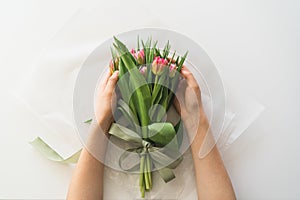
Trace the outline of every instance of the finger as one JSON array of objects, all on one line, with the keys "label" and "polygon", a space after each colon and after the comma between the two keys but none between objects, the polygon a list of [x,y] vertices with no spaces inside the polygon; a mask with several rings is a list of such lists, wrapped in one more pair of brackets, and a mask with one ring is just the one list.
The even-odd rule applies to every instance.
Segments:
[{"label": "finger", "polygon": [[177,88],[178,88],[177,91],[181,91],[184,92],[187,86],[187,82],[183,77],[179,82]]},{"label": "finger", "polygon": [[188,86],[193,88],[197,88],[199,87],[197,82],[193,75],[188,69],[187,67],[183,66],[181,70],[181,72],[182,76],[186,79]]},{"label": "finger", "polygon": [[104,90],[111,75],[110,72],[108,72],[105,77],[103,81],[101,82],[99,90],[101,91],[105,91]]},{"label": "finger", "polygon": [[174,101],[174,105],[177,111],[180,113],[186,108],[184,108],[185,102],[184,98],[185,94],[186,86],[186,81],[182,80],[181,80],[178,85]]},{"label": "finger", "polygon": [[111,72],[109,71],[106,76],[104,80],[105,85],[106,85],[111,75]]},{"label": "finger", "polygon": [[183,79],[179,81],[176,92],[176,96],[181,96],[183,99],[184,95],[187,85],[186,80]]},{"label": "finger", "polygon": [[106,85],[105,90],[106,92],[110,92],[112,93],[114,91],[116,84],[118,80],[118,73],[120,72],[116,71],[109,77],[109,78]]}]

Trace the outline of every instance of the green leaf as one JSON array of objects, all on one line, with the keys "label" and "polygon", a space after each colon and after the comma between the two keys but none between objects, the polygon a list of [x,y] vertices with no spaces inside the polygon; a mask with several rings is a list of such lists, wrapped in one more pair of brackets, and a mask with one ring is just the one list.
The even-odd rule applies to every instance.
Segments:
[{"label": "green leaf", "polygon": [[116,46],[117,49],[122,50],[120,51],[124,53],[129,52],[128,48],[125,46],[127,45],[125,45],[119,40],[114,36],[113,36]]},{"label": "green leaf", "polygon": [[131,108],[132,115],[136,123],[137,113],[135,107],[135,106],[131,100],[131,96],[130,96],[132,92],[131,91],[129,85],[129,75],[128,73],[125,77],[124,75],[125,71],[127,74],[128,70],[124,64],[122,59],[120,59],[119,64],[119,71],[120,69],[119,75],[119,79],[117,83],[118,88],[119,87],[121,95],[123,99],[125,104],[129,104],[130,110]]},{"label": "green leaf", "polygon": [[157,39],[154,43],[154,44],[152,48],[155,49],[158,43]]},{"label": "green leaf", "polygon": [[148,63],[152,63],[154,59],[154,49],[152,48],[150,49],[149,50],[149,56],[148,61],[149,59]]},{"label": "green leaf", "polygon": [[137,37],[137,49],[139,52],[140,48],[140,43],[139,34]]},{"label": "green leaf", "polygon": [[167,58],[168,57],[171,46],[170,45],[169,40],[168,40],[163,50],[163,58]]},{"label": "green leaf", "polygon": [[85,123],[90,124],[92,121],[92,119],[89,119],[84,122]]},{"label": "green leaf", "polygon": [[179,73],[177,73],[174,75],[176,76],[171,79],[170,80],[170,92],[167,98],[168,105],[167,110],[168,110],[170,106],[171,106],[174,99],[174,98],[178,84],[179,80]]},{"label": "green leaf", "polygon": [[151,47],[152,39],[151,35],[150,38],[149,36],[146,42],[146,47],[149,48]]},{"label": "green leaf", "polygon": [[168,64],[168,66],[170,66],[175,56],[176,52],[175,50]]},{"label": "green leaf", "polygon": [[178,67],[179,62],[178,64],[179,60],[179,56],[177,56],[177,58],[175,62],[175,63]]},{"label": "green leaf", "polygon": [[[119,106],[117,109],[117,112],[118,110],[121,114],[121,116],[117,121],[118,123],[124,126],[128,126],[132,128],[134,128],[134,123],[131,116],[129,115],[128,114],[123,108]],[[120,119],[124,119],[125,120],[125,124],[124,122],[120,122]]]},{"label": "green leaf", "polygon": [[117,57],[117,55],[115,51],[112,47],[110,47],[111,53],[113,59],[114,61]]},{"label": "green leaf", "polygon": [[136,64],[136,60],[135,59],[130,52],[126,46],[127,45],[125,45],[119,40],[114,36],[114,38],[115,44],[113,44],[116,50],[118,51],[120,57],[121,56],[126,56],[135,64]]},{"label": "green leaf", "polygon": [[132,118],[128,116],[127,115],[126,111],[124,111],[124,109],[119,106],[118,106],[116,110],[115,111],[114,117],[115,121],[118,121],[116,122],[123,126],[128,127],[132,129],[134,129],[133,122]]},{"label": "green leaf", "polygon": [[122,65],[122,61],[119,61],[120,65],[118,66],[122,67],[120,69],[119,78],[117,84],[117,85],[119,88],[121,95],[125,102],[129,102],[130,98],[130,93],[127,77],[129,76],[124,76],[124,74],[123,74],[125,70],[128,70],[123,66]]},{"label": "green leaf", "polygon": [[[166,109],[164,105],[162,103],[160,107],[159,108],[158,110],[157,108],[156,118],[156,122],[161,122],[164,117],[165,117],[166,113]],[[162,90],[161,95],[162,97],[163,92]]]},{"label": "green leaf", "polygon": [[142,45],[145,50],[146,46],[143,40],[141,40]]},{"label": "green leaf", "polygon": [[152,48],[151,49],[149,57],[149,63],[152,63],[154,59],[156,48],[158,41],[155,41],[155,42]]},{"label": "green leaf", "polygon": [[148,58],[149,50],[150,49],[148,49],[144,46],[143,41],[142,43],[144,47],[143,46],[145,58],[145,63],[148,64],[149,62]]},{"label": "green leaf", "polygon": [[149,57],[150,51],[150,50],[149,46],[148,46],[150,42],[149,39],[149,37],[147,41],[146,44],[145,44],[142,39],[143,50],[144,48],[145,60],[146,65],[147,63],[151,63],[151,61],[149,59],[150,55]]},{"label": "green leaf", "polygon": [[178,71],[181,71],[181,69],[186,58],[188,54],[188,50],[181,59],[178,65]]},{"label": "green leaf", "polygon": [[138,130],[137,125],[139,125],[139,120],[138,120],[134,106],[134,105],[133,103],[130,107],[125,101],[124,102],[121,98],[118,102],[118,104],[122,109],[125,113],[124,114],[128,117],[128,121],[131,121],[132,127],[136,129],[135,130],[139,132],[139,128]]},{"label": "green leaf", "polygon": [[147,126],[149,122],[148,109],[149,111],[151,100],[151,95],[150,90],[146,81],[144,77],[139,71],[134,63],[125,55],[121,55],[121,59],[128,70],[128,71],[130,75],[130,80],[129,80],[133,86],[133,92],[131,88],[131,90],[133,93],[132,97],[136,107],[136,110],[140,120],[142,126]]},{"label": "green leaf", "polygon": [[155,48],[156,57],[157,56],[162,57],[159,49],[157,48]]},{"label": "green leaf", "polygon": [[[151,103],[151,105],[153,105],[161,100],[158,98],[160,93],[163,88],[162,86],[168,86],[167,82],[169,77],[168,74],[169,71],[167,67],[165,67],[163,72],[160,76],[156,75],[155,80],[154,86],[152,94]],[[163,96],[162,96],[161,98],[168,98]]]},{"label": "green leaf", "polygon": [[136,61],[134,61],[130,58],[132,57],[130,53],[129,54],[127,53],[120,56],[120,57],[123,62],[125,67],[126,67],[128,71],[132,69],[137,68],[137,66],[135,62]]},{"label": "green leaf", "polygon": [[150,119],[152,123],[159,122],[161,122],[161,120],[158,116],[164,115],[166,112],[164,108],[158,104],[154,104],[149,111],[149,113]]},{"label": "green leaf", "polygon": [[152,94],[152,75],[153,77],[152,72],[152,68],[151,70],[152,66],[151,65],[147,65],[147,74],[148,72],[147,77],[147,82],[149,85],[149,87]]},{"label": "green leaf", "polygon": [[151,100],[151,105],[154,105],[155,101],[156,100],[161,88],[161,84],[158,84],[157,78],[158,80],[159,78],[159,76],[157,75],[155,75],[155,79],[152,93]]},{"label": "green leaf", "polygon": [[121,79],[123,75],[127,73],[128,71],[124,64],[122,60],[120,58],[119,63],[119,79]]},{"label": "green leaf", "polygon": [[181,120],[175,125],[175,126],[174,128],[176,132],[178,144],[179,148],[182,144],[183,140],[183,124]]},{"label": "green leaf", "polygon": [[141,126],[147,126],[149,122],[148,109],[149,111],[151,101],[151,97],[150,90],[147,83],[145,79],[140,73],[138,69],[134,69],[129,71],[130,75],[130,83],[131,81],[133,88],[130,90],[134,92],[133,93],[131,98],[135,106],[140,120]]}]

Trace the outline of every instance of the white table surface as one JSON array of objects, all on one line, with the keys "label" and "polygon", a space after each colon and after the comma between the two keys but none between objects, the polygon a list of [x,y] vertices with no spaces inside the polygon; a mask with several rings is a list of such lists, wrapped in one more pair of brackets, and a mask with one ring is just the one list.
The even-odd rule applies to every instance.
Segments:
[{"label": "white table surface", "polygon": [[[299,199],[300,161],[299,145],[300,135],[298,128],[300,120],[300,81],[299,77],[300,71],[300,27],[299,23],[300,15],[300,2],[296,0],[263,1],[259,0],[245,1],[232,0],[226,1],[163,1],[154,0],[141,2],[147,6],[153,7],[152,11],[158,16],[169,16],[171,27],[193,38],[203,46],[219,68],[224,79],[229,83],[245,91],[262,103],[267,108],[261,115],[232,146],[224,155],[224,160],[233,182],[238,199]],[[27,142],[36,136],[40,132],[46,131],[38,122],[38,118],[13,97],[10,93],[18,84],[25,74],[30,73],[32,65],[49,41],[63,25],[79,8],[92,5],[93,1],[67,0],[46,0],[42,1],[34,0],[0,1],[0,65],[1,69],[0,82],[0,199],[64,199],[73,168],[68,166],[51,162],[42,157],[39,153],[32,149]],[[128,4],[137,2],[134,0],[129,0]]]}]

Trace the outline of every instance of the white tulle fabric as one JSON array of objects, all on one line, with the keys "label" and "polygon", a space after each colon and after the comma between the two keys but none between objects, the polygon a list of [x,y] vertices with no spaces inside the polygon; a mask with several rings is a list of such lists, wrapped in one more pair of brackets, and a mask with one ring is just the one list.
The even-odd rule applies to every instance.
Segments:
[{"label": "white tulle fabric", "polygon": [[[172,28],[161,19],[157,18],[149,12],[145,12],[146,8],[139,7],[139,9],[144,9],[139,18],[132,19],[130,13],[137,12],[137,4],[126,10],[127,15],[121,15],[121,8],[108,3],[98,8],[79,11],[57,34],[51,41],[36,63],[31,72],[18,93],[19,98],[31,108],[32,112],[36,113],[47,128],[52,130],[51,134],[38,133],[52,148],[65,158],[79,150],[82,146],[78,137],[73,117],[72,103],[74,84],[81,65],[90,53],[103,41],[115,34],[128,30],[145,27],[155,27]],[[223,153],[244,131],[258,116],[263,109],[261,105],[252,99],[238,92],[231,91],[231,88],[225,87],[226,91],[226,110],[224,128],[221,137],[218,141],[219,150]],[[175,169],[176,179],[166,184],[158,176],[158,174],[154,174],[154,182],[152,191],[147,194],[146,198],[167,199],[196,199],[195,181],[191,155],[188,151],[184,156],[183,162]],[[132,199],[139,198],[138,175],[126,174],[107,168],[105,170],[105,199]],[[203,98],[204,104],[208,104],[210,100],[209,97],[204,95]]]}]

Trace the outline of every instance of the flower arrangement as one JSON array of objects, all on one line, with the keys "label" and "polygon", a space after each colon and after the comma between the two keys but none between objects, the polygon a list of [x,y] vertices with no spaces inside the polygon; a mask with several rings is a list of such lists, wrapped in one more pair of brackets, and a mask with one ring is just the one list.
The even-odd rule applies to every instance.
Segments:
[{"label": "flower arrangement", "polygon": [[[152,171],[158,171],[163,180],[167,182],[175,178],[172,169],[176,168],[183,158],[179,150],[182,142],[182,126],[180,121],[176,124],[167,121],[166,114],[172,104],[174,96],[180,77],[180,72],[188,53],[187,51],[182,57],[176,55],[176,51],[170,53],[171,47],[168,41],[162,50],[157,47],[158,41],[153,42],[150,37],[146,42],[137,38],[137,48],[130,50],[118,39],[115,36],[113,46],[111,49],[112,57],[109,66],[111,73],[117,70],[119,71],[119,78],[117,86],[120,96],[117,103],[116,115],[123,120],[116,119],[109,131],[110,136],[128,144],[124,152],[119,159],[119,166],[126,171],[134,171],[138,169],[140,175],[139,183],[142,198],[145,196],[145,191],[151,190],[153,184],[152,175]],[[139,163],[125,168],[124,163],[128,158],[130,154],[139,154]]]}]

